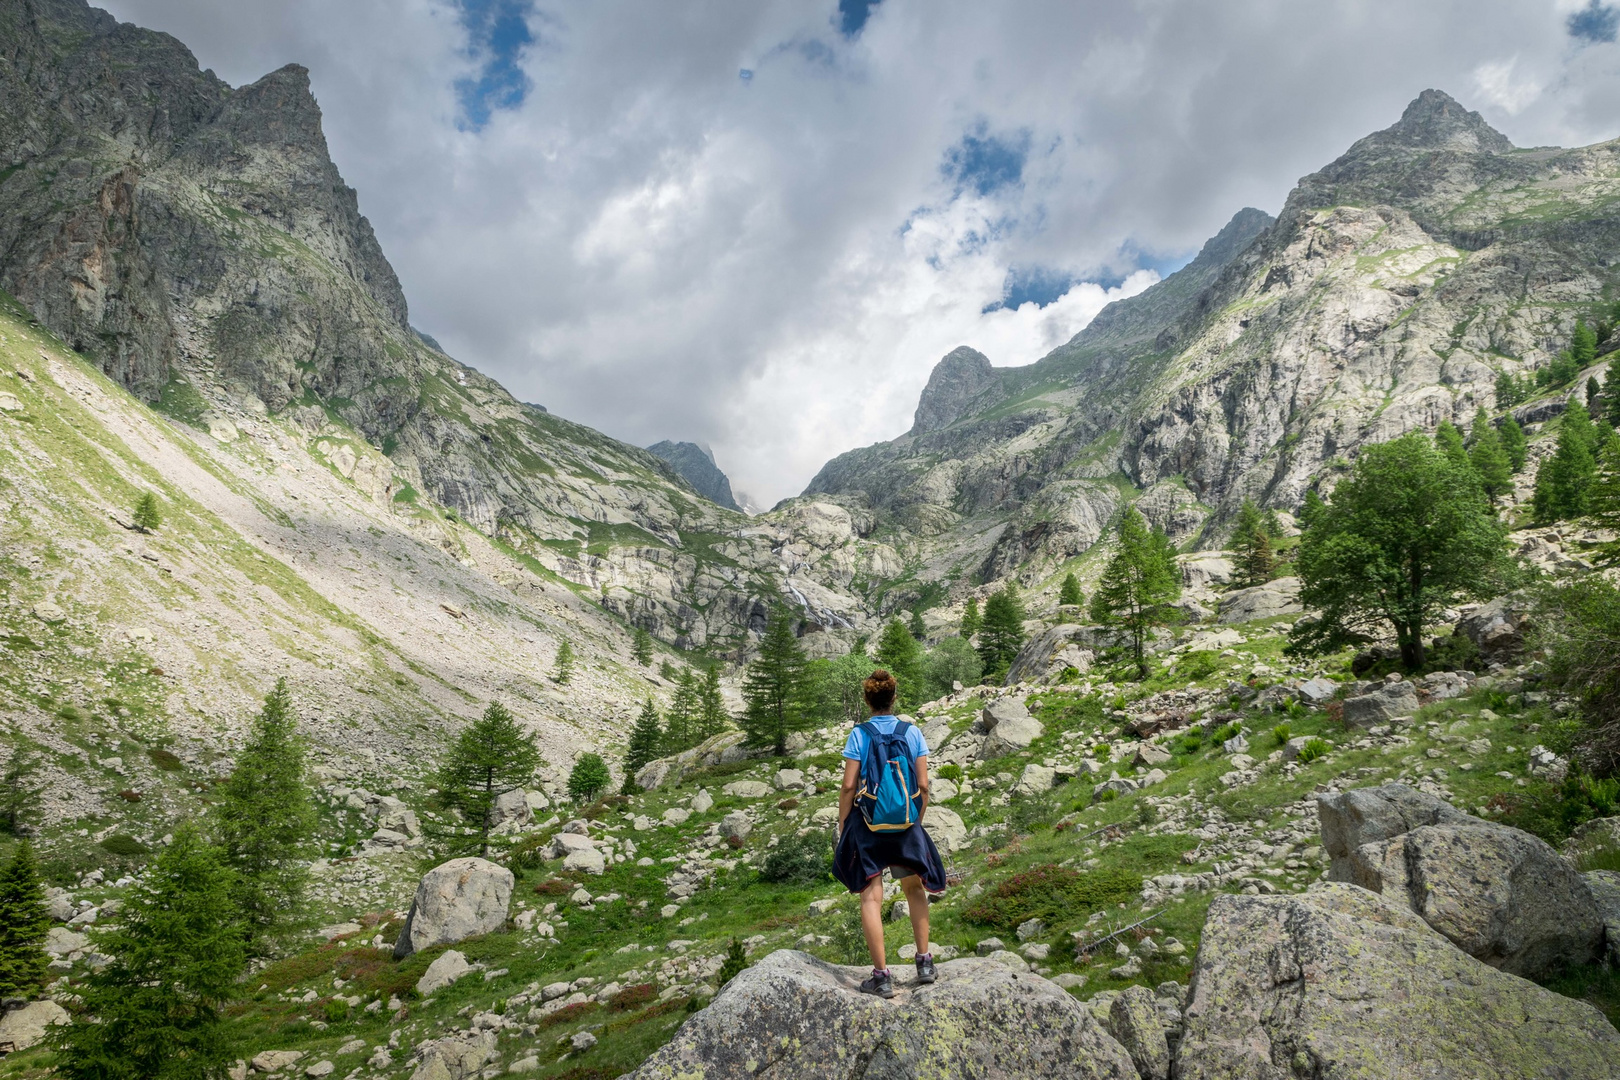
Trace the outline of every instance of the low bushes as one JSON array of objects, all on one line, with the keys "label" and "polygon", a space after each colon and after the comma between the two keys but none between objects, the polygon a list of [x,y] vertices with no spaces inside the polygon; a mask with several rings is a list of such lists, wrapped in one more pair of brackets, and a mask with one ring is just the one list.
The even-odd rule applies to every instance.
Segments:
[{"label": "low bushes", "polygon": [[1118,869],[1101,869],[1083,872],[1048,864],[1035,867],[1007,878],[963,912],[968,921],[1005,931],[1013,931],[1028,919],[1039,918],[1051,925],[1070,921],[1099,907],[1132,899],[1142,890],[1142,876]]}]

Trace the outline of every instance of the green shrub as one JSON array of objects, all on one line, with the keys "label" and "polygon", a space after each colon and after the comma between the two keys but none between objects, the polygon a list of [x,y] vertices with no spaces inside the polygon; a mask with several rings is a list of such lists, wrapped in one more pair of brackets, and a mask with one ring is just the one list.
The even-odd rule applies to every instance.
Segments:
[{"label": "green shrub", "polygon": [[1577,827],[1594,818],[1613,816],[1620,805],[1620,779],[1601,780],[1572,770],[1560,785],[1538,783],[1524,791],[1520,797],[1509,802],[1502,819],[1503,823],[1531,833],[1556,846],[1561,844]]},{"label": "green shrub", "polygon": [[1055,808],[1039,798],[1031,796],[1014,797],[1007,809],[1006,823],[1016,833],[1022,835],[1030,835],[1039,828],[1048,824],[1055,813]]},{"label": "green shrub", "polygon": [[1290,725],[1286,723],[1276,725],[1272,730],[1272,735],[1276,744],[1280,746],[1286,744],[1292,736]]},{"label": "green shrub", "polygon": [[1298,761],[1303,764],[1308,764],[1325,756],[1330,750],[1329,744],[1320,738],[1311,738],[1301,747],[1298,756]]},{"label": "green shrub", "polygon": [[937,771],[937,775],[943,779],[949,780],[955,783],[959,783],[964,775],[963,769],[960,765],[953,763],[942,765]]},{"label": "green shrub", "polygon": [[804,885],[815,884],[828,880],[831,872],[832,854],[830,839],[826,832],[813,830],[804,835],[791,834],[784,836],[767,854],[761,865],[760,875],[763,880],[774,883]]},{"label": "green shrub", "polygon": [[324,1017],[327,1023],[338,1023],[346,1020],[349,1014],[349,1006],[347,1002],[331,999],[324,1002]]},{"label": "green shrub", "polygon": [[1118,790],[1114,788],[1105,788],[1097,797],[1098,801],[1103,802],[1107,802],[1112,801],[1118,798],[1119,794]]},{"label": "green shrub", "polygon": [[183,767],[183,763],[179,757],[166,749],[155,748],[148,751],[148,755],[154,766],[160,770],[169,772],[180,771]]},{"label": "green shrub", "polygon": [[1011,932],[1028,919],[1039,918],[1051,926],[1071,922],[1097,908],[1131,899],[1141,891],[1142,879],[1140,875],[1116,869],[1101,869],[1084,872],[1049,864],[1035,867],[1007,878],[963,912],[969,922]]},{"label": "green shrub", "polygon": [[135,858],[149,854],[149,849],[134,837],[127,834],[114,834],[104,838],[99,845],[110,854],[124,858]]},{"label": "green shrub", "polygon": [[1205,679],[1221,670],[1224,665],[1218,652],[1211,650],[1194,650],[1185,654],[1175,667],[1175,674],[1180,679],[1191,681]]},{"label": "green shrub", "polygon": [[718,985],[722,987],[748,966],[743,946],[740,940],[733,936],[728,950],[718,974]]},{"label": "green shrub", "polygon": [[1229,722],[1215,729],[1210,735],[1211,743],[1220,744],[1240,734],[1241,728],[1237,722]]},{"label": "green shrub", "polygon": [[1190,731],[1173,742],[1171,748],[1173,753],[1188,755],[1198,754],[1204,747],[1203,734],[1195,731]]}]

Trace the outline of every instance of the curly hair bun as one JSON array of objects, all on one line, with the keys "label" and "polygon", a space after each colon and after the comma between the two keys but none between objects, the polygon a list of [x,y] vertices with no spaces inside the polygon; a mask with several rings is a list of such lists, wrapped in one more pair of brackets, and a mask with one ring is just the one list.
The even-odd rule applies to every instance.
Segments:
[{"label": "curly hair bun", "polygon": [[897,681],[888,670],[879,669],[872,672],[864,682],[862,688],[865,699],[870,708],[877,712],[882,713],[892,708],[897,691]]}]

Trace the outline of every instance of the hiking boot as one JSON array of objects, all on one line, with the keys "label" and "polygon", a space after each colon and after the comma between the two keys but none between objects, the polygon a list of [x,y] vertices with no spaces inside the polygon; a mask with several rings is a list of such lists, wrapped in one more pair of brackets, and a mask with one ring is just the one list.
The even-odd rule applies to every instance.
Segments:
[{"label": "hiking boot", "polygon": [[916,975],[916,982],[920,984],[933,984],[936,980],[936,973],[934,961],[931,953],[918,955],[915,959]]},{"label": "hiking boot", "polygon": [[895,990],[891,973],[887,970],[879,971],[874,969],[873,973],[861,983],[859,988],[862,993],[873,994],[888,999],[895,996]]}]

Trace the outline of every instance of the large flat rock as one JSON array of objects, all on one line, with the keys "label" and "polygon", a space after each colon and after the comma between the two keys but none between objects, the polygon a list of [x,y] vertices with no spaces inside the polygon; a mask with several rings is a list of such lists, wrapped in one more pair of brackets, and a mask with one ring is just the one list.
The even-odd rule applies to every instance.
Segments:
[{"label": "large flat rock", "polygon": [[968,1080],[1073,1080],[1077,1078],[1138,1079],[1130,1057],[1077,1000],[1047,980],[977,956],[939,964],[937,984],[913,986],[903,968],[896,998],[886,1001],[857,991],[865,969],[833,966],[799,951],[774,952],[729,982],[709,1006],[684,1023],[672,1040],[631,1075],[637,1080],[739,1080],[767,1076],[772,1080]]},{"label": "large flat rock", "polygon": [[1202,937],[1174,1074],[1177,1080],[1295,1080],[1299,1078],[1377,1078],[1381,1080],[1471,1080],[1542,1077],[1564,1080],[1614,1080],[1620,1065],[1620,1035],[1595,1008],[1491,967],[1463,953],[1403,905],[1353,885],[1331,882],[1302,895],[1272,897],[1220,896],[1212,903]]}]

